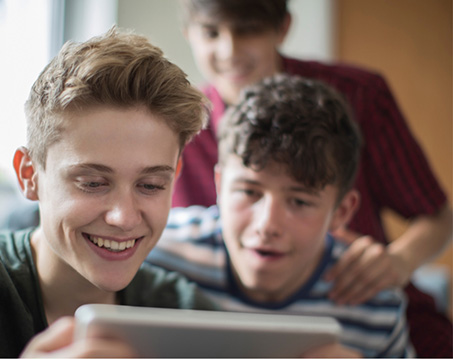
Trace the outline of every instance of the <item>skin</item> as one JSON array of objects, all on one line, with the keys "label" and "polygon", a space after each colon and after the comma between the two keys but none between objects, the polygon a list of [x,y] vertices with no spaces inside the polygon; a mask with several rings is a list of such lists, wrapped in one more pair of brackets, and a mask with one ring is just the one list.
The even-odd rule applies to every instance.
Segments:
[{"label": "skin", "polygon": [[[14,162],[19,181],[26,198],[40,202],[41,226],[32,234],[31,243],[42,292],[46,316],[49,324],[64,316],[71,316],[80,305],[88,303],[117,303],[116,292],[127,286],[133,278],[146,256],[156,243],[164,229],[171,204],[172,191],[180,148],[177,135],[158,117],[143,108],[117,109],[99,107],[88,111],[64,115],[65,125],[60,141],[50,146],[48,150],[45,169],[32,161],[25,148],[17,149]],[[114,252],[91,242],[95,238],[118,242],[131,248]]]},{"label": "skin", "polygon": [[268,302],[285,300],[298,290],[310,276],[318,264],[325,246],[325,237],[328,231],[336,229],[347,221],[353,213],[358,202],[358,197],[356,191],[349,191],[337,206],[338,189],[330,184],[320,191],[310,191],[287,174],[281,164],[270,162],[264,169],[257,171],[245,167],[238,156],[229,155],[221,167],[216,168],[216,182],[218,193],[218,201],[222,219],[224,240],[228,250],[236,277],[246,295],[255,301]]},{"label": "skin", "polygon": [[119,358],[136,357],[134,352],[126,343],[122,342],[116,338],[115,340],[101,339],[98,338],[84,341],[73,342],[75,326],[75,320],[71,317],[63,317],[58,320],[45,331],[37,335],[24,350],[20,357],[28,358],[32,357],[37,358],[87,358],[102,357]]},{"label": "skin", "polygon": [[192,20],[185,30],[185,35],[191,46],[193,55],[201,72],[217,89],[225,101],[230,104],[236,102],[242,88],[258,81],[262,78],[275,74],[282,68],[277,50],[283,42],[289,27],[290,16],[279,29],[266,29],[258,28],[254,23],[244,24],[235,24],[224,22],[220,22],[201,14]]},{"label": "skin", "polygon": [[[361,304],[374,296],[381,290],[397,286],[402,287],[408,283],[414,271],[422,265],[436,258],[451,243],[453,236],[452,213],[451,204],[447,204],[437,212],[431,215],[420,215],[412,220],[403,234],[394,240],[387,246],[378,243],[371,237],[349,232],[346,225],[339,231],[334,234],[352,244],[347,253],[327,275],[326,279],[334,282],[330,298],[340,304]],[[219,92],[223,100],[228,104],[236,103],[242,88],[282,70],[278,50],[284,41],[291,23],[291,18],[289,14],[280,28],[262,29],[258,32],[252,24],[240,24],[224,21],[219,21],[199,14],[185,27],[185,35],[191,47],[194,58],[202,74]]]}]

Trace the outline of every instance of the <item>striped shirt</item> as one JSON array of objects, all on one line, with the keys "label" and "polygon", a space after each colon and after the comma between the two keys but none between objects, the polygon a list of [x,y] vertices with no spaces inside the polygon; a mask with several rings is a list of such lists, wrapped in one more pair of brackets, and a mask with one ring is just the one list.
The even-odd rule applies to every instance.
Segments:
[{"label": "striped shirt", "polygon": [[360,351],[366,357],[413,357],[414,353],[408,337],[408,329],[405,316],[406,300],[402,290],[387,290],[381,292],[371,300],[359,306],[337,306],[327,297],[332,284],[323,280],[323,274],[341,255],[347,247],[329,235],[326,238],[325,253],[311,276],[297,292],[282,302],[265,303],[252,301],[243,294],[235,281],[226,249],[222,237],[221,224],[217,207],[192,206],[188,208],[175,208],[171,210],[167,227],[157,245],[146,260],[165,268],[181,272],[200,285],[205,294],[218,304],[222,310],[241,312],[277,312],[281,314],[327,316],[337,319],[342,327],[341,344]]}]

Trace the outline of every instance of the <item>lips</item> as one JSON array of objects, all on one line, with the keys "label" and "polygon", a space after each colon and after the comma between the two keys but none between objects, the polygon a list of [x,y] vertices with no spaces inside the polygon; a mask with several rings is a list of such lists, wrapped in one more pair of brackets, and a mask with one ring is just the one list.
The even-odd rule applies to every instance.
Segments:
[{"label": "lips", "polygon": [[281,258],[285,256],[285,252],[274,248],[262,247],[243,247],[247,250],[254,254],[254,256],[260,258],[260,259],[269,261],[270,260],[276,260]]}]

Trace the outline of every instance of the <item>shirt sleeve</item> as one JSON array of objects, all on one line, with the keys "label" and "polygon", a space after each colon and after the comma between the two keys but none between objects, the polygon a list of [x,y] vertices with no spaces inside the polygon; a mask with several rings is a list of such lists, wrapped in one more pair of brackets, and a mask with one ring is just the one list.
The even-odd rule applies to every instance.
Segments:
[{"label": "shirt sleeve", "polygon": [[182,273],[190,279],[201,285],[211,287],[221,287],[227,284],[226,264],[227,260],[225,248],[221,235],[221,225],[217,206],[212,206],[208,208],[200,206],[192,206],[187,208],[173,208],[170,213],[166,228],[156,246],[149,254],[145,261],[166,269]]},{"label": "shirt sleeve", "polygon": [[356,114],[361,117],[360,123],[365,143],[362,162],[367,181],[375,200],[382,207],[390,208],[406,218],[413,217],[422,214],[432,214],[445,203],[446,197],[431,168],[420,146],[407,125],[384,79],[379,76],[375,76],[373,85],[368,87],[369,92],[366,96],[362,96],[362,100],[369,103],[361,109],[367,113]]}]

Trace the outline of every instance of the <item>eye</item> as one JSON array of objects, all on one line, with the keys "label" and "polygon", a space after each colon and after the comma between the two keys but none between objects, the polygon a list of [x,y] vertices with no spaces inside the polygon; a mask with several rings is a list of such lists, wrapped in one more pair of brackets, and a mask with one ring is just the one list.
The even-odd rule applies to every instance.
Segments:
[{"label": "eye", "polygon": [[165,189],[166,187],[162,185],[153,184],[151,183],[142,183],[138,185],[139,190],[146,194],[152,194],[157,193],[160,191],[166,190]]},{"label": "eye", "polygon": [[218,37],[219,35],[219,31],[215,28],[210,28],[205,27],[204,29],[203,27],[202,33],[203,37],[209,39],[214,39]]},{"label": "eye", "polygon": [[257,191],[250,189],[243,189],[242,191],[245,195],[250,196],[256,196],[258,195]]},{"label": "eye", "polygon": [[102,191],[108,188],[108,182],[104,181],[81,181],[76,185],[83,191],[89,193],[97,193]]},{"label": "eye", "polygon": [[246,188],[239,188],[235,190],[236,193],[246,200],[256,201],[261,195],[262,194],[258,191],[254,189]]},{"label": "eye", "polygon": [[310,206],[313,204],[307,201],[299,198],[292,198],[288,201],[290,201],[290,204],[297,208],[301,208]]}]

